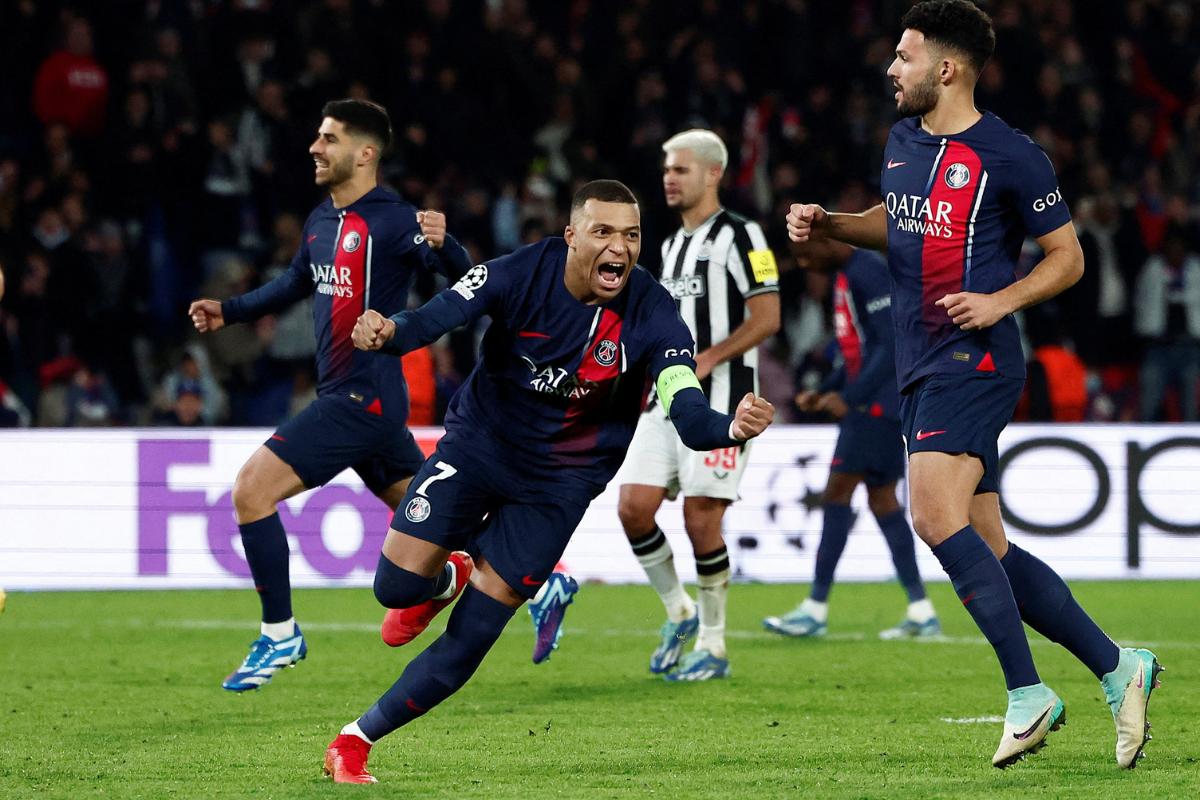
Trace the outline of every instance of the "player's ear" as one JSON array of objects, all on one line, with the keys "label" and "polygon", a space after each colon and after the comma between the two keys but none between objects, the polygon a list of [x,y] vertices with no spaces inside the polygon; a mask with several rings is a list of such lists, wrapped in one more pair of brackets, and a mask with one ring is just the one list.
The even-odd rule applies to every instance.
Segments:
[{"label": "player's ear", "polygon": [[564,230],[564,238],[569,248],[575,248],[575,232],[572,226],[569,223]]}]

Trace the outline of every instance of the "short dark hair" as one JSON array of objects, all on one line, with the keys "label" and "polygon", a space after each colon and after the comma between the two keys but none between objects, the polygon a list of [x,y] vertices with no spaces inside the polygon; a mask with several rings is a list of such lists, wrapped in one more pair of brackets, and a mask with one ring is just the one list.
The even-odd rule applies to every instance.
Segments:
[{"label": "short dark hair", "polygon": [[581,209],[589,199],[595,199],[601,202],[610,202],[634,204],[638,202],[634,194],[626,185],[619,181],[608,179],[602,179],[589,182],[580,187],[574,194],[571,205],[571,215]]},{"label": "short dark hair", "polygon": [[364,135],[375,140],[380,145],[381,155],[390,149],[393,138],[393,131],[387,110],[381,105],[372,101],[348,98],[326,102],[322,110],[322,116],[334,119],[342,123],[348,132],[358,135]]},{"label": "short dark hair", "polygon": [[902,28],[920,31],[928,41],[956,50],[967,56],[976,73],[980,73],[995,50],[995,35],[990,16],[969,0],[924,0],[911,8],[901,19]]}]

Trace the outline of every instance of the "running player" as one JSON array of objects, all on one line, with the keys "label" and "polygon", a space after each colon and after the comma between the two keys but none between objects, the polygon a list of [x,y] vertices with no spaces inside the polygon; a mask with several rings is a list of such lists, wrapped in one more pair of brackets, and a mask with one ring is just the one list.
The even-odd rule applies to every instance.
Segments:
[{"label": "running player", "polygon": [[916,562],[912,531],[896,495],[897,482],[904,477],[905,457],[899,422],[890,291],[884,261],[875,253],[855,249],[829,238],[802,244],[796,261],[804,268],[837,272],[834,293],[834,327],[841,354],[840,364],[818,390],[804,391],[796,399],[801,410],[826,412],[839,422],[839,433],[823,498],[823,529],[816,556],[815,573],[809,597],[789,614],[764,619],[765,628],[784,635],[799,637],[823,636],[827,631],[828,595],[855,516],[849,504],[860,482],[867,486],[868,505],[886,539],[899,580],[909,600],[905,618],[896,626],[880,632],[881,639],[939,636],[940,626],[921,579]]},{"label": "running player", "polygon": [[[466,684],[513,614],[547,580],[587,507],[615,474],[634,432],[646,378],[656,381],[659,397],[686,444],[698,450],[736,446],[762,432],[773,418],[771,404],[747,392],[731,416],[710,409],[694,371],[693,342],[667,291],[635,263],[640,251],[640,213],[633,194],[619,181],[593,181],[576,192],[564,238],[552,237],[471,269],[463,279],[418,310],[385,317],[370,310],[361,317],[353,333],[356,347],[403,354],[485,313],[491,316],[480,360],[448,410],[445,435],[413,481],[387,535],[375,580],[376,598],[400,617],[409,641],[421,633],[435,614],[461,594],[444,634],[410,662],[396,683],[362,716],[345,726],[326,751],[325,770],[336,782],[373,783],[365,761],[372,743],[430,710]],[[461,550],[470,543],[478,554],[476,561]],[[489,517],[481,531],[477,522],[485,510]]]},{"label": "running player", "polygon": [[[727,677],[730,671],[724,632],[730,564],[721,526],[726,509],[736,499],[751,445],[695,453],[681,442],[662,407],[653,396],[642,415],[617,482],[620,486],[619,517],[635,554],[664,605],[667,617],[660,631],[660,642],[650,658],[650,671],[673,681],[695,681]],[[663,187],[668,206],[680,213],[682,225],[662,246],[662,285],[668,289],[696,341],[696,373],[714,411],[730,413],[746,392],[758,392],[757,345],[775,333],[781,324],[776,262],[759,225],[722,208],[717,192],[729,158],[723,141],[712,131],[695,129],[675,135],[664,143]],[[683,516],[697,566],[698,602],[694,601],[679,581],[671,547],[654,518],[664,500],[683,494]],[[681,652],[694,636],[695,647],[680,664]]]},{"label": "running player", "polygon": [[307,646],[292,611],[287,537],[276,508],[284,499],[325,483],[348,467],[356,470],[368,488],[394,510],[424,457],[405,425],[408,412],[407,390],[399,359],[383,359],[356,352],[349,338],[357,317],[370,308],[392,313],[405,307],[414,269],[435,269],[456,281],[471,265],[464,249],[445,233],[445,216],[433,211],[419,212],[395,194],[377,186],[378,164],[393,138],[386,109],[372,102],[348,99],[326,103],[316,139],[309,149],[315,163],[315,183],[328,189],[330,196],[308,216],[300,249],[284,274],[256,290],[226,300],[198,299],[188,309],[197,331],[210,332],[279,311],[313,294],[317,341],[318,399],[282,426],[254,452],[236,477],[232,497],[246,557],[261,601],[262,626],[245,659],[222,683],[226,690],[241,691],[265,686],[281,667],[291,666],[306,656]]},{"label": "running player", "polygon": [[[1055,296],[1078,280],[1083,271],[1083,256],[1050,160],[1030,138],[974,106],[974,86],[996,43],[990,18],[968,0],[925,0],[906,12],[890,75],[902,120],[891,129],[881,174],[884,203],[860,214],[828,214],[818,205],[792,205],[786,220],[793,241],[824,237],[887,252],[897,336],[896,353],[902,425],[908,448],[911,507],[917,534],[931,547],[970,614],[997,654],[1009,691],[1004,731],[992,764],[1005,768],[1039,747],[1065,719],[1064,703],[1038,676],[1021,621],[1068,649],[1099,678],[1117,726],[1116,757],[1120,767],[1134,768],[1148,738],[1147,706],[1160,666],[1149,650],[1117,647],[1081,608],[1062,579],[1046,564],[1005,539],[998,499],[998,436],[1010,419],[1024,384],[1024,364],[1014,312]],[[1015,278],[1015,264],[1026,233],[1044,249],[1044,258],[1021,280]]]}]

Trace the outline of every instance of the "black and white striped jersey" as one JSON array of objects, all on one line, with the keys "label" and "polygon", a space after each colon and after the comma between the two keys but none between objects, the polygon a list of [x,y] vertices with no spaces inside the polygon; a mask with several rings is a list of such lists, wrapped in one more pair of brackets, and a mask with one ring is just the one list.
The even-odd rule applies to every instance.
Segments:
[{"label": "black and white striped jersey", "polygon": [[[778,292],[778,271],[775,259],[758,224],[723,208],[690,233],[681,228],[662,244],[662,283],[675,299],[681,316],[694,336],[698,353],[727,338],[744,320],[747,314],[745,299],[767,292]],[[733,414],[737,402],[748,392],[758,392],[757,348],[752,349],[718,366],[701,384],[713,410]]]}]

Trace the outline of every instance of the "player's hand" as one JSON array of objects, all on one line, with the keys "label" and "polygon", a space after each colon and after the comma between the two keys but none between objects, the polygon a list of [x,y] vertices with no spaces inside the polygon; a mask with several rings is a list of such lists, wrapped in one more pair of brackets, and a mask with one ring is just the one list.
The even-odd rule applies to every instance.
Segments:
[{"label": "player's hand", "polygon": [[797,408],[801,411],[809,413],[815,412],[819,410],[819,405],[820,393],[814,390],[805,390],[796,395],[794,401]]},{"label": "player's hand", "polygon": [[711,355],[711,351],[704,351],[699,353],[695,357],[696,367],[694,371],[698,379],[702,381],[709,376],[717,364],[717,360]]},{"label": "player's hand", "polygon": [[734,418],[732,429],[733,438],[743,441],[756,437],[764,431],[773,421],[774,413],[774,406],[764,398],[756,396],[752,393],[747,393],[739,403]]},{"label": "player's hand", "polygon": [[995,295],[969,292],[959,292],[945,295],[934,304],[944,308],[953,323],[961,329],[967,331],[984,329],[994,325],[1010,313],[1004,302]]},{"label": "player's hand", "polygon": [[828,392],[820,397],[818,401],[818,409],[825,412],[835,419],[840,420],[848,413],[849,408],[843,397],[837,392]]},{"label": "player's hand", "polygon": [[789,238],[794,242],[806,242],[816,232],[818,232],[828,224],[829,215],[820,205],[812,204],[792,204],[786,217],[787,227]]},{"label": "player's hand", "polygon": [[200,299],[192,302],[189,307],[188,313],[197,331],[202,333],[216,331],[224,327],[225,323],[223,316],[222,306],[220,301],[209,299]]},{"label": "player's hand", "polygon": [[432,249],[440,249],[444,243],[447,230],[445,213],[434,210],[417,211],[417,221],[420,226],[422,235]]},{"label": "player's hand", "polygon": [[357,319],[352,334],[352,342],[357,349],[367,351],[378,350],[395,335],[395,322],[374,310],[369,309]]}]

